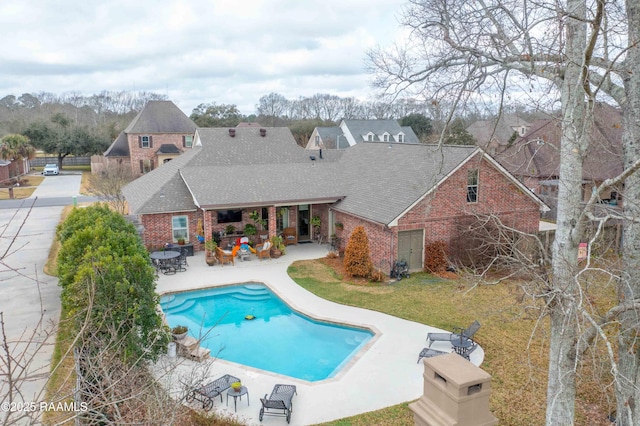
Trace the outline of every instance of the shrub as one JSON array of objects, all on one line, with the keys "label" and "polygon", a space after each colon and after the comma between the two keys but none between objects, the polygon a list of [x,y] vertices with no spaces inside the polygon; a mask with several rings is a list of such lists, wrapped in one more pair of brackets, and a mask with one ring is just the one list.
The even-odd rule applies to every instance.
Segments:
[{"label": "shrub", "polygon": [[448,265],[446,247],[443,241],[437,241],[427,245],[426,244],[425,251],[424,271],[431,273],[440,273],[446,271]]},{"label": "shrub", "polygon": [[345,250],[344,261],[344,265],[346,273],[353,277],[361,277],[368,278],[370,275],[372,267],[368,239],[366,232],[363,226],[357,226],[351,234]]}]

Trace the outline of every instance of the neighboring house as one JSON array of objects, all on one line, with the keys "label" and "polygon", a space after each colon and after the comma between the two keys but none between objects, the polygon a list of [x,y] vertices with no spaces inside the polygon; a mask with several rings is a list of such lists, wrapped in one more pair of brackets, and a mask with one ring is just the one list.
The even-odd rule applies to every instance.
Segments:
[{"label": "neighboring house", "polygon": [[30,168],[28,159],[12,160],[6,160],[0,159],[0,182],[5,183],[9,183],[11,179],[16,178],[25,174],[29,172]]},{"label": "neighboring house", "polygon": [[531,124],[514,114],[501,114],[498,119],[490,120],[479,120],[467,127],[467,132],[471,134],[476,141],[476,144],[492,155],[504,150],[518,138],[526,135]]},{"label": "neighboring house", "polygon": [[[316,238],[309,220],[316,215],[321,218],[320,234],[325,240],[334,233],[341,238],[341,248],[345,247],[348,237],[356,226],[363,225],[369,237],[371,256],[375,265],[387,272],[395,259],[406,258],[413,270],[422,269],[425,244],[442,240],[452,248],[466,230],[460,224],[469,223],[476,213],[497,215],[504,223],[527,232],[537,232],[541,210],[547,209],[543,202],[478,147],[470,146],[444,146],[398,143],[359,143],[347,150],[327,150],[321,158],[299,147],[288,128],[201,128],[196,131],[193,150],[130,183],[123,189],[131,214],[138,216],[144,229],[143,238],[148,248],[157,248],[182,236],[195,243],[201,223],[206,239],[212,238],[231,224],[237,231],[253,221],[248,216],[255,210],[266,220],[269,235],[280,234],[284,228],[294,227],[300,242]],[[336,227],[335,222],[343,223],[343,231]]]},{"label": "neighboring house", "polygon": [[350,147],[362,142],[391,142],[411,144],[420,144],[419,140],[411,128],[407,126],[400,126],[396,120],[342,120],[338,127],[316,127],[313,132],[305,149],[313,150],[326,149],[342,149]]},{"label": "neighboring house", "polygon": [[105,152],[103,159],[92,158],[92,173],[98,173],[111,164],[118,163],[125,163],[130,164],[134,176],[138,176],[149,172],[159,166],[174,159],[192,147],[194,134],[197,125],[188,117],[171,101],[149,101],[140,112]]},{"label": "neighboring house", "polygon": [[[551,207],[557,206],[557,201],[560,167],[560,144],[562,133],[560,118],[553,118],[533,121],[525,137],[519,138],[511,145],[494,156],[498,161],[529,188],[537,194]],[[583,167],[582,198],[586,203],[594,191],[604,180],[618,176],[624,168],[622,150],[622,116],[619,110],[603,102],[595,105],[593,127],[589,133],[591,138],[589,150],[586,154]],[[601,203],[619,205],[622,188],[611,188],[600,195]]]}]

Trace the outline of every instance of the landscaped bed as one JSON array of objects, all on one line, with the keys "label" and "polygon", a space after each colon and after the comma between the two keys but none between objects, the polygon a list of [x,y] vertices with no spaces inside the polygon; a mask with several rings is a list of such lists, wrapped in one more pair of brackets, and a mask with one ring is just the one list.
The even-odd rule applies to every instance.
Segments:
[{"label": "landscaped bed", "polygon": [[[492,390],[490,408],[501,424],[510,425],[544,424],[545,413],[548,348],[548,324],[546,320],[538,321],[539,306],[530,306],[531,300],[525,300],[519,283],[511,281],[493,285],[482,285],[474,287],[463,279],[447,280],[424,273],[411,274],[411,278],[394,283],[369,283],[363,280],[353,282],[345,278],[339,258],[295,262],[289,269],[289,274],[299,285],[323,298],[347,305],[356,306],[387,313],[402,318],[446,329],[470,323],[477,319],[483,325],[475,337],[485,352],[485,359],[481,367],[492,376]],[[610,425],[606,417],[612,408],[602,386],[593,380],[592,366],[588,365],[581,371],[576,406],[576,425]],[[413,424],[413,414],[405,403],[388,408],[328,423],[332,425],[402,425]],[[424,341],[425,336],[414,336],[419,341]],[[604,299],[614,296],[607,293]]]}]

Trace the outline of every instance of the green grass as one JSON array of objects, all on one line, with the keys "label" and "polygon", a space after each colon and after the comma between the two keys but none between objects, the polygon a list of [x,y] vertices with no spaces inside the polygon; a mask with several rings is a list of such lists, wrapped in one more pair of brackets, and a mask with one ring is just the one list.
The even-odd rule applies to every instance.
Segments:
[{"label": "green grass", "polygon": [[[546,400],[546,381],[548,358],[547,334],[549,329],[546,320],[538,321],[538,309],[534,306],[528,306],[518,283],[507,282],[496,285],[483,285],[472,288],[463,281],[441,279],[425,273],[412,274],[410,278],[391,285],[382,283],[356,284],[343,280],[326,259],[295,262],[287,271],[300,286],[325,299],[347,305],[360,307],[386,313],[398,317],[448,330],[456,326],[466,326],[477,319],[482,325],[475,338],[485,351],[485,359],[481,368],[493,376],[490,409],[503,425],[544,424]],[[329,425],[400,425],[413,424],[413,414],[408,408],[407,403],[324,424]],[[603,414],[607,409],[602,401],[607,399],[591,380],[580,384],[583,394],[592,395],[590,403],[577,403],[576,424],[594,424],[593,417],[586,421],[588,405],[592,410],[595,404]],[[426,336],[416,336],[416,340],[424,340]]]}]

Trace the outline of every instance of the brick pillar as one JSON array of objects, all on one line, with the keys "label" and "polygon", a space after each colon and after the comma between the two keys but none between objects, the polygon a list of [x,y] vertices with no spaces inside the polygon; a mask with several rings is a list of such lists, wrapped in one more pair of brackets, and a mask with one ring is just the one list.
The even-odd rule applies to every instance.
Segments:
[{"label": "brick pillar", "polygon": [[204,233],[205,241],[206,241],[212,238],[212,226],[211,211],[205,210],[203,212],[203,219]]},{"label": "brick pillar", "polygon": [[276,219],[276,207],[274,206],[269,206],[268,209],[268,223],[269,239],[273,236],[277,235],[276,234],[276,226],[277,228]]},{"label": "brick pillar", "polygon": [[489,410],[490,384],[491,376],[483,370],[456,354],[447,354],[424,359],[424,393],[416,402],[409,404],[409,408],[414,412],[414,422],[416,426],[452,426],[456,425],[475,426],[490,426],[497,425],[498,421]]}]

